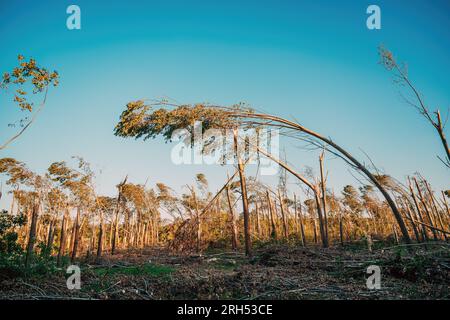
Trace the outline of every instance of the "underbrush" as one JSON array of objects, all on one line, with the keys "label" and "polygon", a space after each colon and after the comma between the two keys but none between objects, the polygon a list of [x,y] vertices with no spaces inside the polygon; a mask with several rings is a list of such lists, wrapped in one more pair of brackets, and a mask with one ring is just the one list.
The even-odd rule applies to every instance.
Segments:
[{"label": "underbrush", "polygon": [[[18,243],[18,235],[16,229],[26,224],[26,217],[23,215],[10,215],[6,210],[0,211],[0,280],[10,279],[24,277],[40,277],[55,273],[61,270],[56,267],[56,258],[51,255],[51,248],[47,248],[46,244],[41,242],[36,245],[36,252],[33,253],[30,265],[26,269],[25,264],[26,253]],[[63,263],[65,266],[68,262],[67,257],[63,257]]]},{"label": "underbrush", "polygon": [[141,275],[162,276],[169,275],[175,271],[174,267],[163,265],[151,264],[147,263],[147,264],[132,266],[126,266],[104,267],[94,269],[94,273],[100,276],[111,275]]},{"label": "underbrush", "polygon": [[420,281],[430,283],[444,283],[450,284],[450,250],[447,244],[443,244],[442,246],[437,245],[437,248],[430,248],[427,250],[416,250],[411,254],[399,249],[394,254],[391,258],[383,262],[383,264],[389,274],[396,278],[402,278],[414,282]]}]

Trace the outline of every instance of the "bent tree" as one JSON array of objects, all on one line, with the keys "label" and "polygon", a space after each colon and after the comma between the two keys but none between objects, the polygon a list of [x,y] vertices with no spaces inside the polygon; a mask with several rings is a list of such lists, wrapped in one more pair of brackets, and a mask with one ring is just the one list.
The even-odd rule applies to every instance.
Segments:
[{"label": "bent tree", "polygon": [[[0,89],[6,90],[13,87],[15,88],[13,101],[16,103],[20,110],[28,112],[32,114],[31,117],[20,120],[20,125],[21,129],[15,134],[4,142],[0,144],[0,150],[7,148],[9,145],[17,139],[29,128],[45,105],[47,97],[48,90],[51,85],[56,87],[59,83],[59,76],[56,71],[50,72],[46,69],[39,66],[35,60],[30,58],[27,62],[23,55],[18,55],[18,66],[14,68],[11,72],[6,72],[4,73],[0,82]],[[28,90],[31,90],[33,96],[41,93],[45,94],[39,105],[36,107],[34,102],[29,99]]]},{"label": "bent tree", "polygon": [[[147,104],[142,100],[128,103],[126,108],[121,115],[119,123],[115,126],[115,132],[117,136],[147,139],[162,135],[166,141],[170,141],[175,130],[183,128],[190,130],[196,121],[200,121],[203,132],[209,129],[231,129],[240,128],[247,129],[251,128],[272,127],[285,131],[291,137],[298,139],[307,140],[316,145],[320,144],[327,151],[338,156],[364,175],[376,186],[387,202],[401,231],[403,239],[407,244],[411,242],[407,228],[402,216],[390,194],[364,164],[358,160],[346,150],[329,138],[305,127],[299,123],[269,114],[255,112],[240,105],[224,107],[199,104],[193,105],[175,105],[162,101],[151,104]],[[316,190],[316,194],[321,191]]]}]

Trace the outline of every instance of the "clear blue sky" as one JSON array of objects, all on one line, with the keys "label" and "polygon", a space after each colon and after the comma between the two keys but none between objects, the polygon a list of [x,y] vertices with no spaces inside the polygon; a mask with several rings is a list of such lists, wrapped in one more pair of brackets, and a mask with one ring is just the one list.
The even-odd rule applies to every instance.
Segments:
[{"label": "clear blue sky", "polygon": [[[184,103],[204,102],[228,104],[244,101],[260,109],[283,116],[292,116],[311,128],[329,136],[363,158],[362,148],[379,167],[400,180],[419,170],[438,189],[447,188],[450,174],[435,156],[443,153],[434,130],[413,110],[403,102],[387,71],[378,65],[377,46],[384,43],[399,59],[408,63],[411,77],[423,93],[430,107],[445,109],[450,106],[450,1],[445,1],[135,1],[20,1],[0,0],[0,72],[13,68],[18,52],[37,59],[41,65],[57,70],[61,77],[60,87],[50,90],[48,102],[43,112],[23,137],[0,155],[14,157],[27,163],[33,170],[43,173],[51,162],[70,159],[72,155],[82,156],[101,172],[97,184],[102,193],[114,194],[114,185],[128,173],[134,182],[144,182],[148,177],[151,184],[162,181],[178,190],[183,184],[192,183],[194,174],[205,171],[214,188],[226,178],[226,167],[176,166],[170,163],[170,147],[160,140],[142,141],[126,140],[113,136],[113,129],[125,104],[134,99],[168,96]],[[0,139],[4,140],[15,131],[6,125],[22,116],[13,108],[11,93],[1,92],[0,97]],[[330,172],[329,185],[337,189],[348,183],[356,183],[341,161],[329,157],[327,163]],[[286,142],[290,162],[300,169],[306,164],[315,165],[316,157],[296,149],[292,142]],[[371,31],[366,28],[366,7],[371,4],[380,5],[382,13],[382,30]],[[66,9],[72,3],[81,7],[82,29],[70,31],[66,27]],[[0,206],[7,206],[4,198]]]}]

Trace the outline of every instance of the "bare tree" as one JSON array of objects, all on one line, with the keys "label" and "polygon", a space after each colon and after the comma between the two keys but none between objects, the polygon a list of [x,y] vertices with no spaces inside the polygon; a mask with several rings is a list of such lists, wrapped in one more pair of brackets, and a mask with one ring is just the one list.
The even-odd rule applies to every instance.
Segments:
[{"label": "bare tree", "polygon": [[438,134],[446,155],[445,160],[438,156],[438,158],[450,169],[450,149],[444,132],[446,121],[442,120],[439,109],[431,113],[422,96],[408,77],[408,70],[404,64],[399,65],[391,52],[380,45],[379,50],[379,54],[381,58],[381,64],[389,71],[393,72],[395,79],[395,81],[409,88],[412,92],[416,102],[413,101],[405,97],[406,102],[413,107],[434,127]]}]

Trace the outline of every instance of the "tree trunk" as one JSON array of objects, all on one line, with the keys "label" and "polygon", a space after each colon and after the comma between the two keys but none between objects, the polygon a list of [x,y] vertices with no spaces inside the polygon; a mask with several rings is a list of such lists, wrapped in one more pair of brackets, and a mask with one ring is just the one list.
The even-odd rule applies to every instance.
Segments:
[{"label": "tree trunk", "polygon": [[317,225],[316,220],[313,216],[312,218],[313,226],[313,231],[314,243],[318,243],[317,230]]},{"label": "tree trunk", "polygon": [[301,204],[298,212],[297,210],[297,201],[295,193],[294,196],[294,209],[297,216],[297,212],[298,214],[298,218],[300,229],[301,243],[303,247],[306,246],[306,241],[304,229],[303,218]]},{"label": "tree trunk", "polygon": [[409,203],[404,202],[404,204],[407,216],[410,218],[411,223],[417,242],[421,242],[421,241],[417,227],[412,216],[412,213],[410,208],[408,204]]},{"label": "tree trunk", "polygon": [[116,214],[115,215],[113,232],[112,237],[111,251],[111,255],[113,255],[115,254],[116,246],[118,235],[119,230],[118,221],[119,212],[117,208]]},{"label": "tree trunk", "polygon": [[196,238],[196,249],[197,253],[201,252],[202,247],[201,247],[202,227],[200,214],[197,200],[196,195],[196,194],[193,188],[192,189],[192,194],[194,202],[195,208],[195,215],[197,231]]},{"label": "tree trunk", "polygon": [[344,245],[343,228],[343,217],[341,212],[339,215],[339,229],[340,243],[343,248]]},{"label": "tree trunk", "polygon": [[284,236],[287,242],[288,238],[288,230],[286,218],[286,214],[284,208],[283,200],[281,196],[280,190],[278,190],[278,195],[280,204],[280,208],[282,217],[283,229]]},{"label": "tree trunk", "polygon": [[64,254],[65,254],[66,234],[66,224],[67,208],[63,216],[61,224],[61,228],[60,241],[57,258],[57,267],[60,267],[61,265],[61,259]]},{"label": "tree trunk", "polygon": [[322,214],[321,205],[319,197],[319,192],[317,189],[315,193],[314,192],[315,198],[316,206],[319,222],[319,228],[323,247],[326,248],[328,247],[328,241],[325,230],[324,224],[324,220]]},{"label": "tree trunk", "polygon": [[256,229],[258,237],[259,238],[261,237],[261,233],[260,216],[258,205],[258,201],[255,201],[255,206],[256,222]]},{"label": "tree trunk", "polygon": [[80,212],[80,208],[78,205],[77,210],[77,212],[74,224],[73,240],[73,244],[71,256],[71,262],[73,263],[77,255],[77,252],[79,240],[79,226]]},{"label": "tree trunk", "polygon": [[50,256],[51,255],[54,238],[55,227],[56,223],[56,219],[54,218],[52,218],[50,222],[48,234],[47,241],[47,245],[46,245],[49,251]]},{"label": "tree trunk", "polygon": [[439,135],[444,148],[446,152],[447,159],[446,164],[449,168],[450,166],[450,151],[448,143],[444,133],[444,128],[445,124],[442,123],[441,116],[439,110],[436,113],[437,121],[437,125],[435,124],[433,124],[438,132]]},{"label": "tree trunk", "polygon": [[246,256],[252,256],[252,247],[251,240],[249,214],[248,201],[246,180],[244,170],[244,166],[238,152],[238,133],[237,129],[233,129],[234,143],[234,150],[238,165],[239,175],[241,187],[241,195],[243,208],[244,224],[245,251]]},{"label": "tree trunk", "polygon": [[270,234],[272,239],[276,239],[277,238],[277,234],[275,221],[274,217],[273,206],[270,195],[268,189],[266,192],[268,204],[269,213],[271,228],[271,232]]},{"label": "tree trunk", "polygon": [[96,257],[96,261],[99,262],[101,258],[102,254],[103,246],[103,222],[104,224],[103,217],[103,213],[100,209],[100,219],[98,237],[97,250]]},{"label": "tree trunk", "polygon": [[422,222],[421,226],[423,227],[421,228],[424,241],[427,242],[428,240],[427,229],[425,228],[424,221],[420,206],[417,200],[417,198],[412,187],[411,181],[410,181],[408,177],[409,185],[409,187],[413,201],[416,207],[418,216],[419,216],[420,222]]},{"label": "tree trunk", "polygon": [[122,186],[126,184],[128,177],[127,175],[119,185],[118,188],[118,194],[115,213],[114,226],[114,230],[112,238],[111,251],[111,255],[115,255],[116,246],[119,236],[119,219],[120,205],[122,197]]},{"label": "tree trunk", "polygon": [[[432,207],[434,211],[435,216],[435,220],[437,220],[441,228],[441,229],[445,229],[444,224],[439,211],[436,204],[435,198],[430,185],[429,186],[428,182],[424,181],[425,184],[430,197],[430,201],[432,205]],[[446,241],[448,240],[446,235],[445,233],[441,233],[444,238],[445,242]]]},{"label": "tree trunk", "polygon": [[287,171],[291,173],[306,185],[313,191],[315,197],[316,203],[316,207],[319,218],[320,230],[323,247],[328,247],[328,241],[325,235],[324,222],[323,220],[321,206],[319,197],[320,191],[317,185],[314,185],[301,175],[293,170],[288,165],[277,159],[270,154],[260,148],[256,145],[256,149],[261,153],[267,157],[271,159],[277,163]]},{"label": "tree trunk", "polygon": [[323,151],[319,158],[320,166],[321,184],[322,204],[323,208],[324,224],[324,228],[326,240],[326,241],[328,245],[328,223],[327,212],[326,191],[326,185],[324,173],[324,168],[323,163],[324,153]]},{"label": "tree trunk", "polygon": [[39,202],[33,204],[31,219],[31,225],[30,227],[28,240],[27,249],[25,261],[25,267],[28,268],[32,259],[34,246],[36,238],[36,230],[38,218],[39,204],[40,206]]},{"label": "tree trunk", "polygon": [[232,239],[232,248],[233,250],[237,250],[239,245],[238,241],[238,237],[236,221],[234,210],[229,191],[229,186],[227,186],[226,189],[227,200],[228,202],[230,214],[231,231]]},{"label": "tree trunk", "polygon": [[[425,210],[426,215],[428,219],[429,225],[432,225],[430,226],[435,227],[435,224],[433,220],[429,209],[421,190],[416,178],[414,176],[413,179],[414,181],[418,192],[419,198]],[[434,240],[438,240],[438,239],[436,231],[437,230],[431,229],[433,236]]]}]

